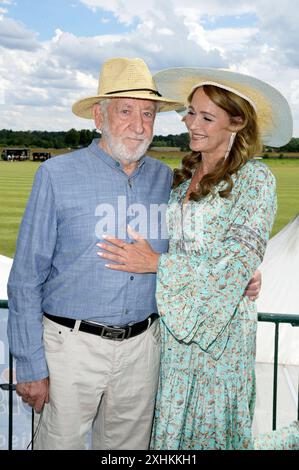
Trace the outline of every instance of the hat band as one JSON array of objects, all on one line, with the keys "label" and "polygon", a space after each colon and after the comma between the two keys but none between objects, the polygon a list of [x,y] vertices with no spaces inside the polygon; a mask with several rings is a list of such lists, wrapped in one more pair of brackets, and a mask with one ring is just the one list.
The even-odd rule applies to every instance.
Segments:
[{"label": "hat band", "polygon": [[163,96],[157,91],[152,89],[146,88],[138,88],[136,89],[131,89],[121,90],[113,91],[105,93],[105,95],[108,95],[122,93],[134,91],[148,91],[160,97]]}]

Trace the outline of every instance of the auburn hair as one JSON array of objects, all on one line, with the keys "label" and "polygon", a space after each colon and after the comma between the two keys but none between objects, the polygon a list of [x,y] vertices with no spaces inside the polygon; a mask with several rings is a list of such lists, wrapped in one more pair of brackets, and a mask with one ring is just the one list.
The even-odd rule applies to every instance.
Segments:
[{"label": "auburn hair", "polygon": [[[232,92],[213,85],[203,85],[203,89],[206,95],[218,106],[228,113],[232,124],[237,116],[242,118],[242,129],[237,132],[234,142],[227,159],[220,159],[212,172],[205,175],[197,185],[197,190],[190,193],[190,200],[198,201],[201,198],[213,192],[216,185],[223,181],[227,183],[224,188],[219,193],[221,197],[228,197],[233,187],[233,181],[231,176],[239,170],[246,162],[254,157],[262,148],[257,121],[257,115],[252,105],[245,99]],[[192,151],[183,158],[182,163],[182,168],[174,170],[173,188],[175,188],[185,181],[191,178],[194,171],[200,164],[202,158],[200,152]]]}]

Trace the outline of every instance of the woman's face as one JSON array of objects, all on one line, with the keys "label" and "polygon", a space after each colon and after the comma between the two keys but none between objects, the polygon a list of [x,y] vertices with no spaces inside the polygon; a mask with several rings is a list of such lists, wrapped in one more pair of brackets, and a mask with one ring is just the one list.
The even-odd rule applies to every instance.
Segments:
[{"label": "woman's face", "polygon": [[214,103],[205,93],[202,87],[199,87],[194,93],[190,105],[188,109],[188,113],[185,118],[185,123],[189,132],[190,138],[190,148],[194,151],[199,151],[203,153],[208,153],[220,155],[225,155],[229,144],[229,140],[232,132],[232,127],[228,113]]}]

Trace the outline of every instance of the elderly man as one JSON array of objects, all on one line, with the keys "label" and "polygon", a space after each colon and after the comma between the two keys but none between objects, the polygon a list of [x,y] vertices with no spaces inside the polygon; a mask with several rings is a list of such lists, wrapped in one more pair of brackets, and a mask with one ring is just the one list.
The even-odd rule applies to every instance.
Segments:
[{"label": "elderly man", "polygon": [[155,295],[155,273],[136,274],[106,270],[104,259],[99,260],[96,246],[105,232],[129,241],[126,230],[127,224],[133,220],[156,251],[165,252],[168,246],[164,228],[163,208],[167,204],[172,180],[170,168],[144,155],[152,139],[155,112],[179,108],[180,104],[160,95],[145,63],[139,59],[114,58],[104,63],[100,77],[98,95],[81,100],[73,106],[74,113],[82,117],[93,118],[102,135],[100,141],[95,140],[89,147],[45,162],[38,170],[20,230],[16,254],[8,285],[10,311],[8,329],[11,350],[16,359],[17,369],[17,393],[36,410],[35,449],[83,449],[86,445],[86,437],[92,429],[93,449],[146,449],[149,443],[157,384],[160,354],[159,326]]}]

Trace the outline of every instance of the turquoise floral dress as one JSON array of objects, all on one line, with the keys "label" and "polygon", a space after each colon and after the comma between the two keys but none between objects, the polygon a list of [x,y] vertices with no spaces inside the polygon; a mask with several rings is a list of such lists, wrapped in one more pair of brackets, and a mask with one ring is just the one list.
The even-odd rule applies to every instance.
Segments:
[{"label": "turquoise floral dress", "polygon": [[169,253],[160,256],[157,280],[157,301],[161,319],[162,345],[162,362],[151,446],[154,449],[254,449],[251,429],[255,400],[255,361],[257,314],[255,303],[242,295],[255,270],[261,264],[276,212],[275,178],[266,166],[256,161],[249,161],[233,176],[234,186],[229,198],[221,198],[219,192],[227,183],[221,182],[212,193],[197,202],[182,203],[191,180],[186,181],[172,191],[168,208],[167,219],[170,241]]}]

